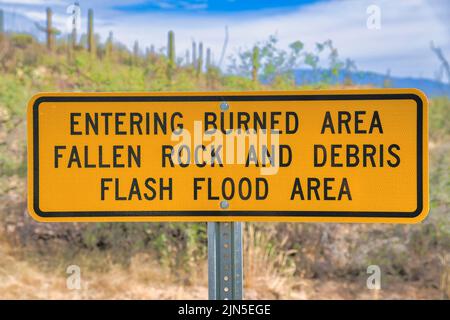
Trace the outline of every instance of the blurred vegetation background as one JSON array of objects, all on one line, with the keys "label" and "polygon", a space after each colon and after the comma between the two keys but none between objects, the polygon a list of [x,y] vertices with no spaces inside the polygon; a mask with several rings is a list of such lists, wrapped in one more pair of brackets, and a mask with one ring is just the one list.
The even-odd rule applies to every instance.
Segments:
[{"label": "blurred vegetation background", "polygon": [[[341,59],[331,40],[317,44],[315,52],[306,52],[301,41],[293,42],[287,50],[279,49],[275,35],[262,43],[257,43],[249,50],[243,50],[229,58],[230,64],[226,73],[211,61],[211,51],[201,43],[195,43],[182,60],[175,52],[176,35],[170,30],[166,48],[143,47],[137,42],[131,51],[115,40],[112,33],[104,44],[94,32],[93,11],[89,15],[88,29],[79,43],[72,37],[62,37],[51,23],[52,12],[48,9],[46,26],[37,26],[46,36],[46,43],[41,43],[29,34],[4,33],[0,19],[0,288],[0,298],[73,297],[62,284],[66,276],[65,269],[70,264],[80,265],[86,272],[91,287],[74,297],[83,298],[145,297],[174,298],[206,297],[206,291],[185,290],[191,286],[206,286],[206,223],[91,223],[41,224],[33,221],[26,212],[26,105],[32,94],[43,91],[186,91],[293,90],[354,87],[349,77],[340,85],[330,85],[328,71],[319,82],[300,86],[295,84],[293,70],[302,64],[318,70],[319,59],[325,55],[331,74],[348,73],[356,69],[355,62]],[[431,212],[424,223],[417,225],[304,224],[296,223],[245,223],[244,244],[245,284],[249,297],[258,298],[386,298],[448,298],[450,293],[450,100],[445,97],[437,97],[430,100],[429,123]],[[366,270],[370,264],[380,265],[382,272],[382,291],[374,294],[365,288]],[[178,291],[173,294],[148,295],[152,286],[159,282],[175,284]],[[102,273],[119,280],[112,283]]]}]

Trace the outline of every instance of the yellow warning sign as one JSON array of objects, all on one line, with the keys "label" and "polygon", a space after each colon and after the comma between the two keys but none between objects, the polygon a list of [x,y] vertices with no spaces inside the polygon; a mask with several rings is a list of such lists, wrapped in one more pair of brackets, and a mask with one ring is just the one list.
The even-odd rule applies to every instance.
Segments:
[{"label": "yellow warning sign", "polygon": [[427,100],[423,93],[414,89],[381,89],[375,90],[302,91],[290,92],[130,93],[44,93],[33,96],[28,107],[29,195],[29,212],[38,221],[272,221],[412,223],[421,221],[428,213],[428,153]]}]

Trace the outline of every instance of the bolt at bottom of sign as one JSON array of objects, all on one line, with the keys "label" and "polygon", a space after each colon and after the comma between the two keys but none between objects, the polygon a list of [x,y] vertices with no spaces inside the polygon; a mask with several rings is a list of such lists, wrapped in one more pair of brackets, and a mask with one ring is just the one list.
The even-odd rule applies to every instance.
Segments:
[{"label": "bolt at bottom of sign", "polygon": [[220,208],[223,209],[227,209],[229,208],[229,204],[228,201],[224,200],[220,202]]}]

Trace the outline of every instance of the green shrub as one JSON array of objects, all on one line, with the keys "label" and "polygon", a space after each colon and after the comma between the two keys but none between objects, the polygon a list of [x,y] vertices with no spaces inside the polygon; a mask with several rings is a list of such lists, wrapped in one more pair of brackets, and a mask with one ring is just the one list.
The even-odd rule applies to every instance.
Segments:
[{"label": "green shrub", "polygon": [[447,97],[441,97],[439,98],[434,98],[430,100],[429,111],[429,128],[430,138],[433,140],[442,140],[445,138],[448,140],[450,136],[450,99]]}]

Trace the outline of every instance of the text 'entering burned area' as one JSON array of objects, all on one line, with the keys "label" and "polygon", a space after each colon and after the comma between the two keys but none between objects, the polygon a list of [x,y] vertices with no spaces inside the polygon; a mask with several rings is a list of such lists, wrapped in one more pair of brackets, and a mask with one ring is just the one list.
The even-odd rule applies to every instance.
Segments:
[{"label": "text 'entering burned area'", "polygon": [[[186,144],[182,140],[186,133],[183,112],[71,112],[67,129],[71,136],[153,136],[170,135],[173,141],[182,141],[176,144],[162,144],[160,150],[151,150],[153,155],[159,155],[162,168],[215,167],[220,168],[230,164],[239,164],[246,167],[269,168],[288,168],[298,157],[290,146],[279,143],[284,135],[296,135],[302,139],[302,119],[301,112],[205,112],[197,124],[202,136],[214,136],[214,141],[209,143]],[[144,162],[142,145],[91,145],[76,144],[72,145],[54,145],[54,168],[86,169],[93,168],[113,168],[119,170],[130,168],[140,168]],[[335,167],[398,167],[401,161],[399,144],[333,144],[312,144],[313,164],[314,168]],[[174,200],[173,177],[144,176],[136,176],[125,181],[117,177],[105,176],[98,181],[99,200],[111,199],[119,201],[146,200]],[[191,191],[194,200],[200,199],[215,200],[223,199],[230,200],[237,197],[244,200],[265,200],[270,193],[270,183],[266,177],[249,178],[244,176],[240,178],[223,177],[219,182],[215,178],[194,177],[191,186],[186,186],[186,192]],[[323,112],[322,121],[316,126],[321,135],[380,135],[384,134],[383,120],[379,112],[362,110],[350,111],[331,110]],[[353,200],[352,183],[349,178],[292,176],[290,194],[285,196],[291,200]],[[241,138],[251,141],[252,135],[260,140],[256,143],[242,143],[235,142]],[[237,154],[230,157],[229,152],[234,150],[237,144]],[[265,174],[276,174],[276,170]],[[232,142],[232,147],[227,149]]]}]

